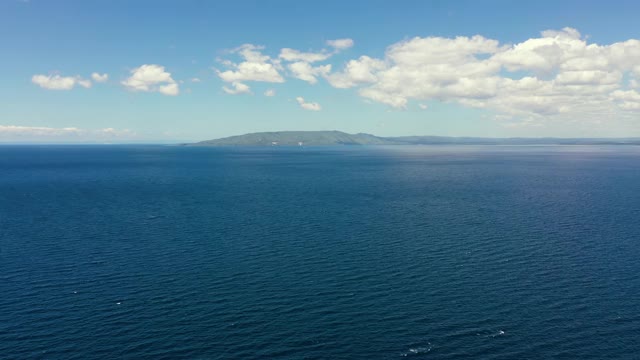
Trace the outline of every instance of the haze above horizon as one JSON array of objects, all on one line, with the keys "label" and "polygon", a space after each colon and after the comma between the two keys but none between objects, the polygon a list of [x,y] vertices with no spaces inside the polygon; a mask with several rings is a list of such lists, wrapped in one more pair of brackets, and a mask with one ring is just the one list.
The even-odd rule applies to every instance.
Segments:
[{"label": "haze above horizon", "polygon": [[193,1],[77,1],[7,0],[0,3],[0,66],[5,84],[0,90],[0,143],[31,142],[171,142],[196,141],[255,132],[289,130],[334,130],[383,136],[426,135],[506,138],[510,137],[619,138],[640,137],[640,37],[635,30],[640,4],[626,1],[599,3],[541,1],[531,4],[490,1],[413,1],[323,2],[321,7],[311,3],[250,1],[228,4]]}]

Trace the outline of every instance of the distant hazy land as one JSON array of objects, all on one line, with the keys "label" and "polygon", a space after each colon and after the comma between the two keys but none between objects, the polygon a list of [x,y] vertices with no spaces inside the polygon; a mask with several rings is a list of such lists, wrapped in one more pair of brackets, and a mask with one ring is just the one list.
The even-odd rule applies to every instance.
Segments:
[{"label": "distant hazy land", "polygon": [[383,137],[363,133],[351,134],[338,131],[280,131],[278,132],[259,132],[204,141],[185,145],[192,146],[319,146],[342,145],[443,145],[451,144],[466,145],[640,145],[640,138],[497,138],[463,137],[421,136]]}]

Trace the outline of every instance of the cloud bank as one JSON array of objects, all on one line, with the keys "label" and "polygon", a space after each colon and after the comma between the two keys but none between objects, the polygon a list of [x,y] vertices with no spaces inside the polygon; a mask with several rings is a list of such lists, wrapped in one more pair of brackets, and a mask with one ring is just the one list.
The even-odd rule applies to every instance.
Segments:
[{"label": "cloud bank", "polygon": [[93,130],[74,127],[55,128],[51,127],[17,126],[15,125],[0,125],[0,141],[8,141],[17,142],[22,141],[26,142],[35,141],[49,141],[53,142],[62,141],[93,141],[128,140],[136,138],[136,133],[127,129],[120,129],[108,128]]},{"label": "cloud bank", "polygon": [[561,116],[584,117],[605,116],[614,112],[637,111],[640,107],[637,89],[640,76],[640,41],[634,39],[607,45],[591,44],[574,28],[565,29],[543,31],[539,37],[514,44],[502,44],[498,41],[480,36],[448,38],[436,37],[416,37],[393,44],[387,48],[384,58],[377,59],[365,56],[347,62],[342,70],[325,75],[327,80],[335,88],[356,88],[361,97],[400,109],[405,108],[410,100],[432,100],[454,103],[467,107],[487,109],[503,116],[526,118]]},{"label": "cloud bank", "polygon": [[285,82],[288,77],[315,84],[323,79],[336,89],[354,89],[362,98],[398,109],[405,109],[413,100],[419,108],[424,108],[424,101],[435,101],[455,104],[465,107],[485,110],[494,114],[496,119],[517,119],[531,121],[538,119],[598,119],[606,117],[632,118],[640,109],[640,40],[633,39],[609,44],[590,43],[578,30],[569,27],[558,30],[544,30],[539,36],[509,45],[480,35],[451,37],[416,37],[400,41],[388,46],[382,58],[365,54],[343,61],[340,66],[326,62],[341,51],[353,47],[354,43],[350,38],[326,41],[328,48],[317,51],[304,51],[283,47],[275,58],[263,54],[264,47],[244,45],[233,51],[241,54],[245,61],[240,63],[225,62],[234,69],[217,73],[226,82],[241,81]]}]

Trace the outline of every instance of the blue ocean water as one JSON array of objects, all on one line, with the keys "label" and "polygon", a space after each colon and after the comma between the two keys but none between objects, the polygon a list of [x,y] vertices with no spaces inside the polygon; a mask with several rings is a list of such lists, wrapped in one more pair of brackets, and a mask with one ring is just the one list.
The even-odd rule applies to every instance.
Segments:
[{"label": "blue ocean water", "polygon": [[408,357],[431,359],[638,359],[640,346],[640,148],[620,146],[432,146],[293,148],[197,148],[162,146],[2,146],[0,152],[0,359],[390,359]]}]

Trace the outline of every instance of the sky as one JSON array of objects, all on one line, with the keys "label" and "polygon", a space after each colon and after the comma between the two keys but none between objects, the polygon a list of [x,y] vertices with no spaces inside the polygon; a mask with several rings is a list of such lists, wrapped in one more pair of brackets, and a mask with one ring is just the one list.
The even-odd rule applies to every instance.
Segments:
[{"label": "sky", "polygon": [[317,1],[93,0],[0,0],[0,142],[154,142],[165,143],[203,140],[259,131],[331,130],[387,136],[420,135],[500,137],[640,137],[640,1],[387,1],[369,0]]}]

